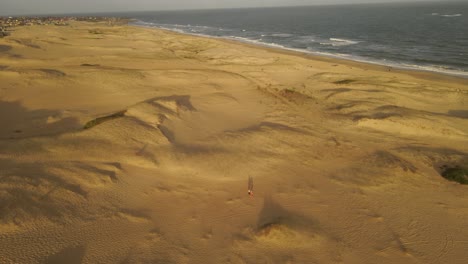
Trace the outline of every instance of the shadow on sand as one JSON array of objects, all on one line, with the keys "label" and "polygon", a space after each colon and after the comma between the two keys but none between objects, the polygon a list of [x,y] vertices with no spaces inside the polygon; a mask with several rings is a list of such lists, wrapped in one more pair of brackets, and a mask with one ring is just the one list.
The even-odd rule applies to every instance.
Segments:
[{"label": "shadow on sand", "polygon": [[449,116],[461,118],[466,119],[468,119],[468,110],[450,110],[448,113]]},{"label": "shadow on sand", "polygon": [[262,209],[258,217],[257,226],[257,232],[264,230],[276,225],[283,225],[298,230],[307,231],[305,230],[316,232],[320,229],[318,221],[302,215],[296,214],[298,213],[291,212],[284,208],[278,203],[268,194],[264,199],[264,204]]},{"label": "shadow on sand", "polygon": [[76,247],[70,247],[66,248],[59,252],[47,258],[44,263],[47,264],[60,264],[64,263],[73,264],[81,264],[86,250],[84,246],[78,246]]},{"label": "shadow on sand", "polygon": [[23,106],[22,106],[20,102],[6,102],[0,101],[0,139],[7,139],[24,138],[36,136],[43,136],[59,134],[74,130],[78,130],[81,126],[77,118],[70,117],[61,118],[62,114],[60,111],[43,109],[35,110],[29,110]]}]

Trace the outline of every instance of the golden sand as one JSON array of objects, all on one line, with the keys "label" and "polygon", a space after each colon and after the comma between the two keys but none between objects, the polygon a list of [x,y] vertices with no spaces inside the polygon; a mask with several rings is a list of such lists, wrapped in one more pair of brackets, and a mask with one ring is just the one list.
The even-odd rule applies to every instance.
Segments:
[{"label": "golden sand", "polygon": [[[161,30],[80,22],[76,22],[67,27],[39,26],[17,28],[11,36],[0,40],[0,237],[0,263],[381,263],[466,263],[468,256],[468,187],[440,177],[440,165],[468,165],[468,81],[452,77],[310,56],[221,40],[179,34]],[[254,179],[254,198],[247,194],[248,176]]]}]

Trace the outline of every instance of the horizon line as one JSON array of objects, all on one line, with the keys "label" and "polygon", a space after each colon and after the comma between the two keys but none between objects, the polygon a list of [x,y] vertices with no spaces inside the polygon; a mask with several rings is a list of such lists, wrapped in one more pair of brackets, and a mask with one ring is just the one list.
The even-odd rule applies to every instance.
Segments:
[{"label": "horizon line", "polygon": [[[443,4],[436,0],[419,0],[410,2],[403,0],[398,1],[388,2],[382,2],[374,3],[376,2],[341,3],[328,3],[320,4],[298,5],[288,5],[266,6],[238,7],[224,7],[220,8],[216,7],[212,8],[199,8],[177,9],[162,9],[140,10],[124,10],[102,11],[89,11],[67,12],[60,13],[56,12],[50,13],[35,13],[25,14],[27,13],[0,14],[0,17],[28,17],[57,16],[66,16],[89,15],[117,14],[122,13],[162,12],[192,11],[226,10],[237,9],[249,9],[272,8],[300,7],[328,6],[345,6],[368,5],[402,4],[408,5],[412,4],[431,3],[438,3]],[[448,3],[467,3],[461,0],[449,0]]]}]

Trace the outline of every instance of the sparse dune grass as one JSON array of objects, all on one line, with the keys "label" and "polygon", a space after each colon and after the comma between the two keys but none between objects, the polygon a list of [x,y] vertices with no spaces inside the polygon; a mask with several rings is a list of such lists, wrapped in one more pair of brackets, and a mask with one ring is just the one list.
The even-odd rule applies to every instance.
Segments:
[{"label": "sparse dune grass", "polygon": [[446,180],[457,182],[461,184],[468,185],[468,169],[463,168],[458,166],[454,167],[445,167],[441,174]]},{"label": "sparse dune grass", "polygon": [[341,80],[332,82],[335,84],[349,84],[357,81],[355,80],[348,79],[345,79]]},{"label": "sparse dune grass", "polygon": [[110,115],[105,116],[96,118],[86,123],[83,128],[85,129],[89,129],[105,122],[118,118],[124,117],[127,110],[123,110]]},{"label": "sparse dune grass", "polygon": [[88,31],[90,34],[104,34],[104,32],[102,30],[98,29],[92,29]]}]

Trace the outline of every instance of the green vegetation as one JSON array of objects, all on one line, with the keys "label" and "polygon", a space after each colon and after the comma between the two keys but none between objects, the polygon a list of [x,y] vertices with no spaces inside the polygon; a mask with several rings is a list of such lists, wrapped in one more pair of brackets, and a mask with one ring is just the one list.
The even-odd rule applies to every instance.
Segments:
[{"label": "green vegetation", "polygon": [[90,121],[85,124],[83,128],[85,129],[89,129],[95,126],[100,124],[114,119],[119,118],[124,116],[126,112],[126,110],[124,110],[110,115],[97,118]]},{"label": "green vegetation", "polygon": [[465,169],[457,166],[455,167],[443,167],[443,170],[441,174],[444,178],[450,181],[454,181],[459,183],[462,184],[467,184],[468,186],[468,169]]},{"label": "green vegetation", "polygon": [[345,80],[341,80],[333,82],[335,84],[349,84],[355,82],[355,80],[347,79],[343,79]]},{"label": "green vegetation", "polygon": [[0,45],[0,52],[6,52],[12,49],[12,47],[7,45]]},{"label": "green vegetation", "polygon": [[98,29],[94,29],[87,31],[92,34],[103,34],[103,31]]}]

